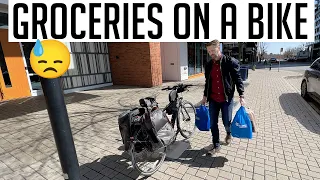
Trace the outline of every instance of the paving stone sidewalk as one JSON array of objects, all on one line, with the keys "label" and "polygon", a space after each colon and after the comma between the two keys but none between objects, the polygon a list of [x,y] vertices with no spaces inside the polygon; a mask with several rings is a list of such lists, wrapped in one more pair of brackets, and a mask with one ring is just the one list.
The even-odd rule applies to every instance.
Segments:
[{"label": "paving stone sidewalk", "polygon": [[[257,118],[258,131],[252,140],[234,139],[231,145],[222,147],[221,153],[213,157],[207,157],[201,149],[211,142],[210,132],[197,132],[190,140],[191,148],[184,152],[178,160],[165,162],[157,173],[147,179],[159,179],[163,180],[172,179],[261,179],[317,179],[320,174],[320,118],[314,114],[299,95],[296,90],[287,80],[284,76],[297,76],[297,73],[282,71],[269,71],[261,69],[249,73],[250,84],[246,89],[246,99],[247,105],[254,110]],[[161,87],[153,88],[137,88],[118,86],[108,88],[69,94],[65,96],[81,171],[82,179],[138,179],[142,178],[137,172],[130,167],[130,162],[121,149],[122,144],[117,125],[117,118],[120,113],[137,105],[140,98],[151,95],[156,94],[158,101],[163,108],[168,101],[168,92],[160,91]],[[50,179],[63,179],[49,120],[42,96],[0,103],[0,179],[12,179],[16,180],[23,179],[33,180]],[[203,77],[187,81],[196,85],[183,96],[194,104],[201,100],[203,89]],[[224,137],[223,126],[220,122],[221,136]]]}]

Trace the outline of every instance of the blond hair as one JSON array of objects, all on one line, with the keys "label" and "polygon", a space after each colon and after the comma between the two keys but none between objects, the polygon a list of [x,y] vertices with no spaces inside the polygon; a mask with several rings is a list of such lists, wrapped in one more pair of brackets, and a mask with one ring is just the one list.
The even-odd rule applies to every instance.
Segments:
[{"label": "blond hair", "polygon": [[220,44],[219,40],[216,39],[206,44],[207,48],[209,46],[219,47],[220,45]]}]

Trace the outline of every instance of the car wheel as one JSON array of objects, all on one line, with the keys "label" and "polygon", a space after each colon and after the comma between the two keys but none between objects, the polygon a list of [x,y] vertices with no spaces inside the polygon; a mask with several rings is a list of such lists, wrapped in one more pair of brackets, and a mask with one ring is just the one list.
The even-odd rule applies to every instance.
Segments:
[{"label": "car wheel", "polygon": [[306,99],[307,99],[308,95],[307,88],[307,84],[305,80],[304,80],[301,85],[301,96]]}]

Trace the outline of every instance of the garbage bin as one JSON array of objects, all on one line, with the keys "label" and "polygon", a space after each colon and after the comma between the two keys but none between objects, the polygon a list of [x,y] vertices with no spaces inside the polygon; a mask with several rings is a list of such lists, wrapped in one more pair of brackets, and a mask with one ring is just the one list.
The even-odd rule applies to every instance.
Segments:
[{"label": "garbage bin", "polygon": [[241,77],[243,81],[246,81],[248,77],[248,70],[249,68],[245,66],[241,66],[243,67],[240,67],[240,71]]}]

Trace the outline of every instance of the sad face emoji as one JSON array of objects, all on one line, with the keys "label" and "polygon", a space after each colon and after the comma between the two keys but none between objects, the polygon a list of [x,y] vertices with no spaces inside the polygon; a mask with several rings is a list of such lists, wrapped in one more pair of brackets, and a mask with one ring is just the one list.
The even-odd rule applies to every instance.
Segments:
[{"label": "sad face emoji", "polygon": [[61,76],[67,71],[70,64],[70,54],[68,48],[61,42],[54,40],[47,40],[41,41],[41,43],[38,39],[35,45],[30,54],[30,60],[31,66],[35,73],[44,78],[48,78],[48,79],[60,77]]}]

